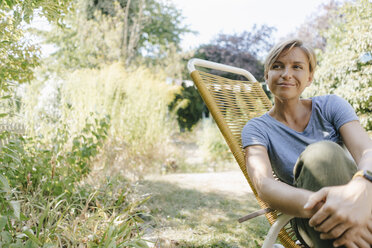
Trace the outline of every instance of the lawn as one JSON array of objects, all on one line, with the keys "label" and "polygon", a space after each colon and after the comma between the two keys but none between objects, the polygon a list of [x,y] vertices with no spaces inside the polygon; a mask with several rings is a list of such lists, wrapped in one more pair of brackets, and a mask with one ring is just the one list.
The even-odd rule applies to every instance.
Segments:
[{"label": "lawn", "polygon": [[261,247],[264,238],[269,228],[269,225],[265,217],[261,216],[243,223],[239,224],[237,219],[242,216],[259,209],[259,207],[252,193],[248,194],[244,197],[239,197],[222,193],[208,192],[203,192],[200,190],[183,188],[176,184],[165,181],[157,181],[143,180],[138,182],[136,189],[136,194],[151,194],[150,200],[146,202],[144,207],[148,209],[149,216],[145,218],[148,226],[145,232],[145,237],[153,242],[150,246],[163,247],[229,247]]}]

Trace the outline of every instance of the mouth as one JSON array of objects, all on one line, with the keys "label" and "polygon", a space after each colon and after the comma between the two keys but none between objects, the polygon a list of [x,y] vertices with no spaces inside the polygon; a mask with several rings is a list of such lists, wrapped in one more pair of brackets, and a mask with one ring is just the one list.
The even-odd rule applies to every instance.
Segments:
[{"label": "mouth", "polygon": [[280,83],[282,84],[278,84],[278,86],[287,87],[291,87],[295,86],[295,84],[285,83]]}]

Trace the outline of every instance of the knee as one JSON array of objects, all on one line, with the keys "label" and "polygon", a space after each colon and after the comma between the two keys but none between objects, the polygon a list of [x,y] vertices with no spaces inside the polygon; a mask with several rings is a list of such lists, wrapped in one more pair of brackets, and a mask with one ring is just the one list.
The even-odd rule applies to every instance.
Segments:
[{"label": "knee", "polygon": [[348,158],[343,148],[339,145],[330,141],[321,141],[308,146],[300,156],[295,166],[294,171],[295,182],[302,187],[315,191],[325,186],[338,185],[344,184],[348,182],[353,174],[356,170],[356,166],[354,162]]},{"label": "knee", "polygon": [[337,164],[337,161],[341,159],[343,160],[346,158],[346,154],[342,147],[336,143],[331,141],[321,141],[312,144],[306,147],[306,149],[302,152],[301,157],[301,158],[305,164],[309,163],[314,165],[318,164],[322,164],[324,167],[324,164],[328,164],[333,165]]}]

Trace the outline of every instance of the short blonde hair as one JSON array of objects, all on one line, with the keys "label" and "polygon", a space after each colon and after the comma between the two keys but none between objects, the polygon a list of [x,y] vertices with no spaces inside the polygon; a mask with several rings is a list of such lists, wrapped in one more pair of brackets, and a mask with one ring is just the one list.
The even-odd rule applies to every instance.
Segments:
[{"label": "short blonde hair", "polygon": [[266,58],[264,66],[264,74],[265,78],[267,78],[269,69],[270,69],[272,65],[278,58],[283,51],[290,51],[292,48],[297,47],[299,48],[307,55],[309,63],[309,67],[310,73],[314,73],[317,62],[316,61],[316,56],[314,50],[309,45],[305,44],[302,40],[298,39],[288,39],[279,43],[272,48]]}]

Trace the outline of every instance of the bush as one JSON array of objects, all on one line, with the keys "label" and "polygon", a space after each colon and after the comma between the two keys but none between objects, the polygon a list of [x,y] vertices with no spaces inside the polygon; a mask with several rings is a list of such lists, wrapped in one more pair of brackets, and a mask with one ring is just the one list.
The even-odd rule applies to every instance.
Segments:
[{"label": "bush", "polygon": [[370,31],[372,4],[369,0],[357,0],[359,1],[346,2],[339,11],[337,17],[332,20],[331,26],[324,34],[327,40],[327,44],[324,53],[320,53],[319,60],[319,68],[316,72],[314,82],[309,88],[307,95],[336,94],[344,98],[353,106],[357,113],[363,126],[368,130],[372,130],[372,107],[371,109],[372,95],[371,79],[372,65],[371,53],[372,35]]},{"label": "bush", "polygon": [[213,119],[209,118],[207,119],[203,119],[202,126],[201,130],[198,131],[202,133],[198,137],[198,144],[202,151],[203,151],[205,163],[211,164],[213,167],[217,167],[219,165],[226,165],[226,162],[231,161],[233,158],[232,153],[231,153],[227,144]]},{"label": "bush", "polygon": [[[65,125],[55,131],[55,135],[48,143],[41,143],[38,137],[13,137],[8,144],[1,147],[0,152],[0,247],[50,247],[77,246],[84,243],[91,247],[109,246],[114,247],[147,247],[146,243],[141,239],[140,230],[138,224],[143,222],[140,216],[139,207],[147,198],[140,200],[129,200],[130,187],[125,179],[119,176],[109,179],[97,179],[91,184],[81,182],[91,170],[93,161],[102,147],[107,136],[107,132],[110,126],[108,117],[100,119],[92,118],[88,119],[80,134],[71,137],[69,132]],[[1,138],[9,136],[8,132],[3,132]]]},{"label": "bush", "polygon": [[[24,103],[24,116],[36,135],[48,136],[49,130],[55,129],[55,124],[65,123],[72,134],[79,133],[83,127],[85,120],[92,111],[99,116],[111,115],[111,123],[108,133],[108,141],[105,147],[107,154],[102,159],[109,167],[118,164],[123,169],[129,169],[141,171],[148,167],[149,160],[153,164],[167,156],[167,149],[159,149],[158,147],[167,145],[171,128],[171,120],[167,112],[167,93],[169,89],[165,82],[165,76],[160,72],[156,74],[147,69],[141,67],[134,70],[126,69],[120,63],[104,66],[100,69],[86,69],[78,70],[61,79],[51,78],[43,83],[35,81],[26,89],[23,99]],[[51,108],[44,107],[51,106]]]}]

